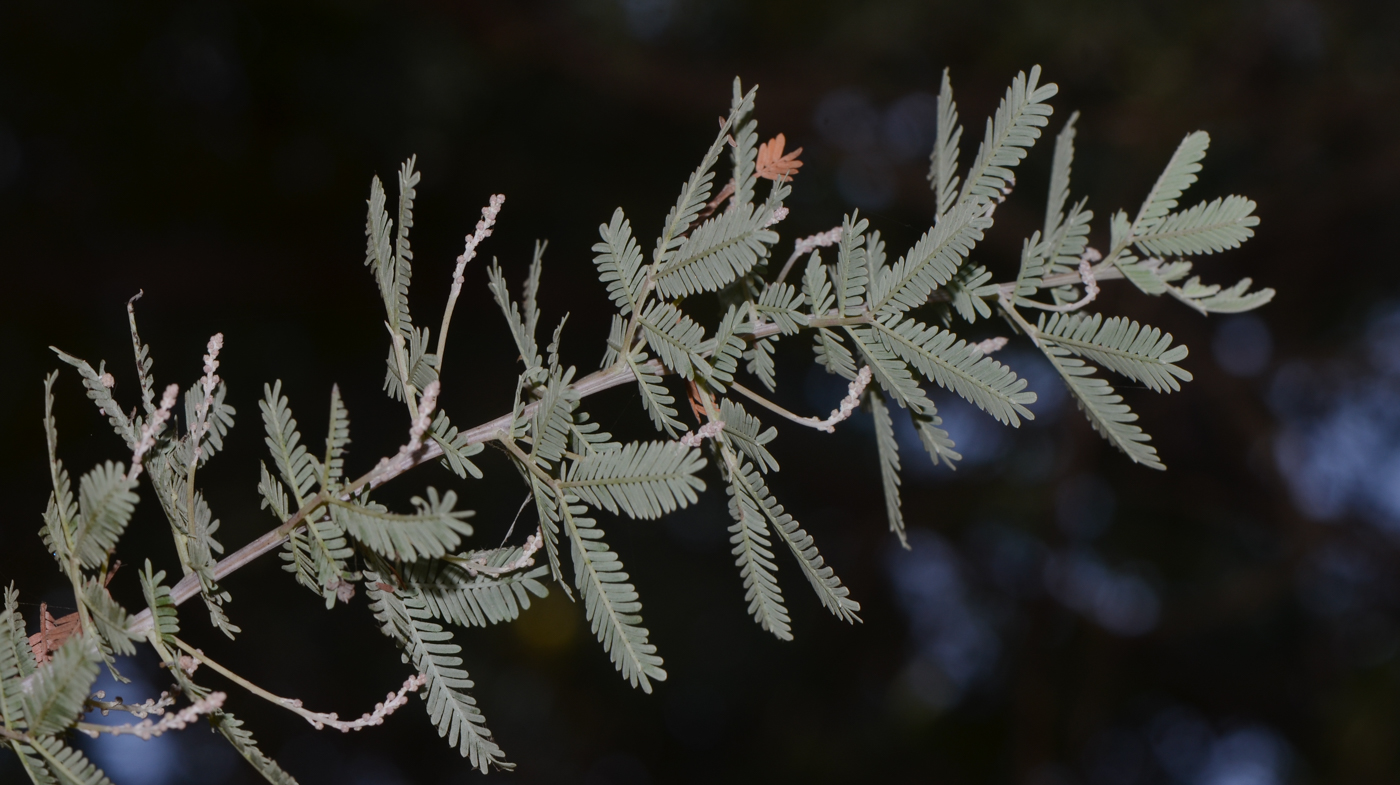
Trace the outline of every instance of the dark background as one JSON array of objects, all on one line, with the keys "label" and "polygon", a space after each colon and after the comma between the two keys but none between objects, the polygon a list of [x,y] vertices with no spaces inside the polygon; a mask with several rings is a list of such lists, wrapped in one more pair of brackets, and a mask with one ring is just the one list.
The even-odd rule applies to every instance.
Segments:
[{"label": "dark background", "polygon": [[[702,505],[661,523],[602,520],[646,602],[646,619],[671,677],[649,697],[620,681],[574,606],[555,591],[514,625],[460,634],[481,706],[518,772],[492,781],[616,783],[746,781],[1005,783],[1170,783],[1397,782],[1399,725],[1400,311],[1392,227],[1400,165],[1400,5],[1386,2],[739,2],[735,0],[577,0],[571,3],[106,3],[0,1],[0,227],[3,231],[0,580],[19,585],[32,629],[40,600],[72,605],[35,535],[47,494],[41,378],[58,365],[48,345],[112,366],[124,405],[137,402],[123,304],[134,292],[158,384],[193,382],[208,335],[226,334],[223,373],[240,416],[227,452],[199,475],[232,549],[274,525],[253,492],[264,451],[256,404],[263,383],[281,378],[309,442],[319,447],[330,385],[338,382],[351,412],[354,474],[396,448],[408,423],[382,394],[383,316],[362,256],[367,183],[416,152],[420,169],[413,304],[421,320],[436,326],[454,258],[490,193],[508,194],[498,231],[468,271],[444,383],[444,407],[464,426],[504,413],[514,386],[513,348],[485,289],[484,263],[494,254],[518,287],[535,237],[550,239],[542,298],[546,328],[571,311],[563,356],[588,371],[601,355],[608,311],[590,262],[597,226],[622,204],[647,247],[727,107],[732,77],[759,84],[760,133],[806,148],[779,251],[860,206],[897,256],[926,228],[933,203],[925,183],[929,98],[949,65],[965,125],[964,166],[1011,75],[1038,62],[1060,87],[1051,131],[1082,110],[1074,187],[1098,214],[1092,243],[1104,247],[1108,213],[1135,207],[1180,138],[1198,127],[1213,134],[1203,176],[1185,202],[1242,192],[1259,202],[1257,239],[1197,266],[1210,283],[1250,276],[1280,293],[1257,317],[1210,317],[1110,284],[1100,307],[1157,325],[1191,347],[1192,383],[1169,397],[1122,385],[1171,471],[1140,469],[1096,437],[1028,346],[1004,354],[1041,395],[1036,421],[1013,433],[940,391],[935,396],[966,459],[955,474],[905,449],[905,506],[915,550],[902,553],[886,530],[868,417],[829,436],[783,428],[774,491],[812,533],[865,610],[852,628],[824,613],[785,555],[778,560],[797,640],[781,644],[747,620],[717,478]],[[407,675],[359,599],[328,612],[268,557],[228,580],[237,644],[210,630],[198,602],[183,607],[187,637],[259,684],[319,709],[357,716]],[[478,777],[433,731],[416,702],[380,728],[350,736],[320,731],[235,689],[230,705],[302,783],[449,783]],[[129,739],[85,746],[119,783],[246,783],[256,776],[205,730],[191,730],[150,743]],[[476,511],[479,543],[498,543],[524,494],[507,462],[487,452],[483,483],[424,468],[385,495],[399,504],[428,484],[455,488]],[[976,259],[1005,279],[1042,213],[1049,149],[1036,148]],[[125,452],[65,369],[57,386],[61,454],[74,474]],[[842,394],[792,338],[780,350],[780,401],[804,411],[823,412]],[[117,556],[179,571],[163,522],[147,498]],[[648,422],[630,388],[589,399],[587,408],[619,436],[643,438]],[[165,687],[160,672],[141,661],[128,700]],[[113,591],[139,607],[137,577],[123,569]],[[6,755],[0,781],[21,776]]]}]

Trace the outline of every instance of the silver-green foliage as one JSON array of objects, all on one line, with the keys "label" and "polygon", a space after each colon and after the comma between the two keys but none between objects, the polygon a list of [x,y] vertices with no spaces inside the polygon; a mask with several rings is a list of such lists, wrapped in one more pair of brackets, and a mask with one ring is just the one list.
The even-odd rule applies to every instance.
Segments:
[{"label": "silver-green foliage", "polygon": [[[874,421],[874,450],[891,530],[907,548],[896,403],[934,464],[954,468],[961,458],[927,386],[948,389],[1012,428],[1032,418],[1036,395],[1010,366],[991,357],[1006,341],[960,337],[952,322],[991,323],[994,309],[1056,368],[1092,426],[1136,463],[1163,466],[1124,397],[1097,373],[1102,367],[1154,392],[1174,392],[1193,377],[1182,365],[1188,350],[1156,327],[1084,311],[1104,281],[1123,277],[1148,295],[1167,294],[1203,314],[1248,310],[1270,301],[1274,291],[1203,284],[1186,258],[1235,248],[1253,235],[1255,203],[1235,195],[1177,210],[1181,196],[1196,180],[1210,139],[1201,131],[1186,136],[1135,214],[1113,213],[1104,255],[1089,247],[1094,213],[1070,191],[1077,114],[1056,136],[1044,225],[1025,240],[1011,280],[994,283],[995,263],[968,263],[1015,184],[1014,171],[1049,124],[1056,89],[1035,68],[1012,79],[966,172],[959,169],[962,128],[948,73],[942,78],[929,176],[935,204],[928,229],[891,265],[880,233],[858,214],[845,216],[829,260],[805,240],[776,277],[770,267],[791,188],[785,176],[759,166],[756,91],[734,83],[729,113],[663,222],[649,259],[621,207],[600,228],[593,261],[613,312],[601,371],[579,378],[561,359],[566,314],[542,351],[539,336],[544,243],[537,243],[517,302],[498,262],[484,275],[521,361],[508,414],[467,430],[454,425],[444,408],[443,353],[462,276],[455,279],[435,347],[410,308],[413,208],[420,176],[411,157],[399,170],[396,212],[376,177],[368,199],[365,259],[381,297],[389,340],[385,391],[406,408],[407,443],[354,480],[347,468],[351,421],[338,387],[332,385],[324,452],[312,453],[278,380],[259,401],[271,462],[260,467],[256,488],[278,527],[222,563],[217,520],[196,479],[232,429],[234,412],[211,366],[175,412],[176,386],[157,404],[150,349],[138,336],[132,302],[127,308],[142,408],[126,411],[115,398],[112,373],[55,349],[132,454],[131,464],[105,460],[73,482],[59,457],[52,389],[57,372],[45,379],[45,427],[52,489],[39,535],[73,590],[81,627],[46,663],[32,657],[12,587],[0,621],[0,737],[35,783],[105,784],[106,777],[60,737],[78,722],[99,666],[149,643],[190,700],[209,697],[180,666],[177,605],[198,594],[214,628],[234,637],[222,576],[281,544],[285,569],[331,608],[364,587],[373,616],[425,682],[421,697],[438,732],[478,769],[511,768],[478,708],[454,628],[514,622],[554,583],[569,600],[579,597],[592,631],[622,678],[648,692],[668,675],[642,614],[641,591],[594,515],[602,512],[648,522],[694,504],[715,475],[728,493],[736,588],[759,627],[786,641],[794,634],[779,574],[795,566],[829,612],[852,623],[861,607],[814,540],[773,493],[775,429],[765,411],[828,431],[862,402]],[[539,529],[524,544],[460,551],[472,512],[457,507],[458,490],[427,489],[402,513],[370,499],[373,489],[417,465],[437,458],[460,479],[484,477],[473,458],[489,443],[501,449],[526,485]],[[147,609],[132,615],[108,592],[116,546],[134,518],[143,472],[169,524],[183,579],[170,588],[148,559],[138,574]],[[809,331],[817,365],[852,384],[850,397],[831,420],[794,415],[747,388],[740,367],[771,392],[778,384],[777,342]],[[622,442],[601,428],[581,406],[588,395],[635,381],[639,403],[662,440]],[[207,720],[268,782],[296,781],[262,752],[240,720],[219,708]],[[458,276],[496,221],[497,197],[459,260]],[[681,415],[674,378],[683,379],[694,428]],[[729,148],[729,183],[716,192],[717,167]],[[801,284],[781,280],[800,261]],[[693,314],[719,314],[713,329]]]}]

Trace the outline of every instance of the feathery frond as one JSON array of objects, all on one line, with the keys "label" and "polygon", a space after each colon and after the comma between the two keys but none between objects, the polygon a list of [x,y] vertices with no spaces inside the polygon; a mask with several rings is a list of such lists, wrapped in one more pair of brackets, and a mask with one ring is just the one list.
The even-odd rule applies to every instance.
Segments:
[{"label": "feathery frond", "polygon": [[47,550],[55,555],[61,563],[66,563],[71,553],[70,544],[79,511],[79,507],[72,494],[70,478],[57,454],[57,432],[53,409],[52,387],[59,373],[55,370],[45,378],[45,416],[43,421],[46,435],[52,491],[43,517],[45,522],[41,535]]},{"label": "feathery frond", "polygon": [[537,240],[535,244],[531,263],[528,269],[523,295],[522,305],[525,321],[525,331],[532,336],[537,334],[538,321],[541,313],[538,304],[538,295],[542,274],[543,256],[548,246],[548,242]]},{"label": "feathery frond", "polygon": [[96,679],[101,656],[94,636],[79,634],[70,637],[59,649],[50,662],[38,668],[31,677],[22,698],[30,736],[47,736],[61,733],[77,721],[81,714],[93,683]]},{"label": "feathery frond", "polygon": [[911,373],[907,363],[882,338],[881,334],[873,327],[847,328],[846,332],[853,340],[865,362],[871,367],[873,378],[883,390],[902,406],[916,412],[924,412],[932,409],[932,403]]},{"label": "feathery frond", "polygon": [[518,466],[530,486],[540,523],[541,533],[550,567],[551,577],[557,583],[572,602],[573,594],[563,577],[559,544],[560,526],[562,514],[552,488],[524,466]]},{"label": "feathery frond", "polygon": [[753,93],[743,93],[740,79],[736,77],[733,84],[730,112],[731,125],[737,129],[733,136],[735,141],[730,150],[734,187],[733,201],[737,204],[750,204],[753,200],[757,175],[755,163],[758,156],[757,141],[757,121],[750,118],[754,103]]},{"label": "feathery frond", "polygon": [[1056,138],[1051,167],[1051,176],[1043,232],[1045,238],[1051,238],[1064,222],[1064,211],[1070,195],[1070,182],[1074,152],[1074,143],[1077,133],[1075,125],[1080,115],[1078,111],[1073,111]]},{"label": "feathery frond", "polygon": [[1252,214],[1257,204],[1243,196],[1230,196],[1210,202],[1203,202],[1184,211],[1168,214],[1150,228],[1134,235],[1135,244],[1143,253],[1161,256],[1184,256],[1215,253],[1238,247],[1253,235],[1252,227],[1258,225],[1260,219]]},{"label": "feathery frond", "polygon": [[898,448],[889,411],[880,394],[874,391],[868,391],[867,398],[874,421],[877,447],[880,463],[880,470],[887,514],[891,531],[897,535],[903,548],[909,549],[902,509],[900,494],[900,462]]},{"label": "feathery frond", "polygon": [[144,598],[151,612],[155,631],[164,643],[174,647],[174,638],[180,630],[177,607],[172,599],[170,588],[162,583],[166,576],[165,570],[153,574],[150,560],[146,559],[143,569],[139,573]]},{"label": "feathery frond", "polygon": [[708,219],[686,237],[656,274],[657,290],[666,298],[677,298],[708,291],[716,291],[750,272],[759,261],[767,257],[768,247],[778,242],[779,234],[767,227],[772,223],[774,211],[782,206],[780,202],[790,189],[780,184],[774,186],[774,194],[760,206],[739,203],[729,210]]},{"label": "feathery frond", "polygon": [[915,245],[877,280],[871,282],[868,297],[871,311],[880,317],[894,315],[919,306],[926,302],[934,289],[948,283],[976,244],[983,239],[983,231],[993,225],[984,203],[978,199],[963,199],[937,225],[927,231]]},{"label": "feathery frond", "polygon": [[295,779],[261,751],[250,731],[243,727],[243,722],[231,713],[223,711],[217,711],[210,715],[209,720],[213,729],[222,735],[253,768],[272,785],[298,785]]},{"label": "feathery frond", "polygon": [[11,583],[5,590],[3,614],[0,614],[0,719],[7,728],[18,729],[26,726],[24,715],[24,690],[22,682],[35,671],[35,661],[27,639],[23,618],[18,608],[18,592]]},{"label": "feathery frond", "polygon": [[855,614],[861,609],[859,603],[849,598],[849,589],[843,585],[830,566],[826,565],[812,538],[784,509],[771,494],[761,474],[746,460],[739,464],[737,481],[748,501],[767,518],[769,523],[797,558],[803,573],[826,607],[835,615],[849,622],[859,621]]},{"label": "feathery frond", "polygon": [[530,430],[532,441],[530,456],[537,464],[545,468],[551,468],[561,460],[568,447],[573,422],[572,413],[579,400],[577,393],[568,386],[572,374],[564,375],[556,368],[549,376],[531,422]]},{"label": "feathery frond", "polygon": [[1134,423],[1138,418],[1106,380],[1092,375],[1096,368],[1073,356],[1069,350],[1044,340],[1039,346],[1065,381],[1076,401],[1096,431],[1121,450],[1133,461],[1155,469],[1164,470],[1155,448],[1149,444],[1150,436]]},{"label": "feathery frond", "polygon": [[[522,319],[518,305],[511,299],[508,285],[504,279],[500,266],[494,261],[488,269],[488,287],[506,319],[526,370],[532,371],[543,366],[543,360],[539,353],[534,331],[527,330],[527,319]],[[537,313],[529,322],[534,323],[538,321]]]},{"label": "feathery frond", "polygon": [[338,385],[332,386],[329,421],[326,443],[326,456],[321,465],[322,474],[320,483],[323,490],[330,491],[338,487],[344,476],[344,456],[347,446],[350,442],[348,412],[340,396]]},{"label": "feathery frond", "polygon": [[704,338],[704,328],[670,303],[651,302],[637,320],[648,345],[663,365],[688,380],[693,378],[697,370],[707,378],[712,373],[709,364],[699,353],[699,348]]},{"label": "feathery frond", "polygon": [[937,120],[935,144],[930,157],[931,165],[928,177],[936,199],[935,222],[940,222],[952,208],[958,191],[959,179],[957,175],[960,140],[963,132],[952,90],[949,70],[945,68],[937,101]]},{"label": "feathery frond", "polygon": [[464,479],[469,475],[480,480],[483,476],[481,470],[468,458],[481,452],[485,448],[479,443],[469,443],[467,434],[458,430],[451,422],[444,409],[439,408],[433,419],[429,436],[442,448],[444,456],[442,464],[453,472],[459,477]]},{"label": "feathery frond", "polygon": [[660,376],[647,363],[647,354],[640,349],[626,355],[625,360],[637,379],[643,407],[651,417],[656,428],[665,432],[673,438],[686,429],[677,418],[678,411],[671,405],[675,400],[665,387]]},{"label": "feathery frond", "polygon": [[232,624],[222,606],[231,599],[230,594],[222,589],[216,579],[217,554],[223,554],[224,548],[214,537],[221,523],[212,517],[212,513],[202,493],[194,492],[194,519],[188,522],[184,545],[185,565],[191,569],[199,579],[202,598],[210,615],[211,623],[231,639],[242,629]]},{"label": "feathery frond", "polygon": [[[404,358],[409,382],[418,391],[425,389],[433,381],[438,379],[438,359],[436,355],[429,352],[430,329],[426,328],[411,327],[404,339],[406,353]],[[386,373],[383,388],[393,401],[405,401],[404,387],[398,363],[398,349],[391,346],[386,361]]]},{"label": "feathery frond", "polygon": [[1036,393],[1025,390],[1027,381],[1018,377],[1010,368],[983,354],[949,331],[923,325],[910,319],[902,320],[895,319],[876,323],[870,328],[883,346],[915,367],[930,380],[956,393],[990,414],[1000,422],[1019,427],[1020,418],[1034,419],[1034,415],[1025,407],[1036,400]]},{"label": "feathery frond", "polygon": [[729,512],[737,522],[730,527],[732,550],[745,590],[745,600],[749,602],[748,611],[763,629],[773,634],[781,640],[792,640],[789,616],[783,602],[782,592],[774,576],[777,569],[765,517],[747,486],[740,478],[740,459],[728,445],[721,445],[720,449],[728,467],[726,489],[729,495]]},{"label": "feathery frond", "polygon": [[611,433],[602,431],[600,423],[590,421],[590,415],[575,407],[570,428],[570,447],[573,452],[583,455],[588,455],[612,452],[620,450],[622,445],[614,441]]},{"label": "feathery frond", "polygon": [[[737,332],[745,327],[740,320],[738,306],[732,304],[722,318],[713,339],[702,344],[699,348],[700,353],[710,352],[709,362],[711,367],[711,374],[708,380],[718,393],[723,394],[728,383],[732,382],[738,363],[746,351],[745,343],[738,337]],[[781,285],[771,289],[780,289]]]},{"label": "feathery frond", "polygon": [[430,614],[420,594],[411,589],[390,590],[377,574],[368,571],[365,583],[372,613],[380,623],[382,633],[400,643],[413,667],[427,678],[427,711],[438,733],[484,774],[490,765],[507,771],[515,766],[507,762],[501,749],[494,741],[475,699],[466,692],[474,686],[467,672],[461,668],[460,646],[452,641],[452,634],[430,620]]},{"label": "feathery frond", "polygon": [[728,442],[739,449],[761,472],[779,471],[779,464],[766,446],[776,438],[778,434],[776,427],[769,427],[766,431],[762,430],[762,422],[756,417],[748,413],[741,404],[725,399],[721,401],[720,420],[725,423],[723,434]]},{"label": "feathery frond", "polygon": [[75,522],[71,550],[85,567],[95,569],[102,566],[130,522],[139,498],[135,491],[137,480],[129,478],[122,464],[109,461],[96,467],[81,478],[79,486],[79,515]]},{"label": "feathery frond", "polygon": [[[394,245],[394,282],[392,294],[393,305],[389,310],[390,323],[406,337],[412,332],[413,326],[408,303],[408,295],[412,274],[411,266],[413,257],[409,241],[409,233],[413,225],[412,207],[416,194],[416,187],[422,176],[414,170],[417,156],[411,156],[400,168],[398,176],[399,197],[398,206],[398,220]],[[386,303],[389,298],[386,291]]]},{"label": "feathery frond", "polygon": [[699,449],[687,447],[675,441],[629,442],[621,450],[584,456],[570,464],[566,476],[558,485],[567,493],[577,495],[582,501],[615,514],[622,512],[633,518],[655,519],[696,502],[706,485],[696,474],[706,463]]},{"label": "feathery frond", "polygon": [[[549,572],[545,566],[504,575],[473,574],[459,563],[433,560],[424,560],[405,566],[402,573],[405,583],[418,593],[431,617],[459,626],[486,626],[515,620],[523,609],[530,608],[530,595],[545,597],[548,591],[537,579]],[[521,555],[522,549],[514,546],[489,552],[484,560],[487,567],[498,568],[512,563]],[[481,555],[468,552],[458,557],[459,562],[471,561]]]},{"label": "feathery frond", "polygon": [[464,521],[474,513],[467,510],[453,510],[457,495],[449,489],[441,497],[431,486],[427,491],[427,499],[412,497],[415,513],[405,514],[392,513],[377,503],[333,500],[328,504],[333,520],[352,537],[376,553],[395,560],[411,562],[421,558],[436,558],[452,551],[460,544],[461,536],[469,536],[474,529]]},{"label": "feathery frond", "polygon": [[46,773],[53,778],[61,785],[113,785],[104,773],[78,750],[68,746],[59,737],[35,738],[35,749],[43,759]]},{"label": "feathery frond", "polygon": [[559,500],[559,509],[570,538],[575,572],[575,584],[584,599],[586,614],[592,630],[619,672],[634,688],[640,685],[645,693],[652,692],[651,680],[664,681],[667,677],[662,658],[656,654],[656,646],[649,642],[649,631],[641,625],[639,595],[631,583],[620,559],[603,540],[604,533],[592,518],[584,517],[587,508],[578,504],[576,497],[566,494]]},{"label": "feathery frond", "polygon": [[803,292],[804,298],[810,309],[809,313],[815,317],[825,316],[832,307],[835,301],[826,267],[821,261],[819,252],[814,250],[809,257],[803,280]]},{"label": "feathery frond", "polygon": [[136,654],[135,640],[128,631],[129,614],[111,595],[101,580],[95,577],[89,577],[82,584],[82,601],[100,639],[101,647],[122,656],[132,656]]},{"label": "feathery frond", "polygon": [[807,316],[800,311],[805,298],[793,285],[785,283],[767,284],[753,307],[760,315],[776,324],[784,335],[794,335],[807,325]]},{"label": "feathery frond", "polygon": [[87,362],[67,354],[53,346],[49,348],[64,362],[78,370],[89,399],[94,401],[102,414],[106,416],[117,435],[123,438],[129,448],[134,447],[138,435],[135,427],[130,419],[115,401],[111,393],[111,389],[104,384],[104,378],[111,380],[105,369],[105,362],[99,363],[99,369],[95,371]]},{"label": "feathery frond", "polygon": [[140,340],[134,314],[134,302],[141,297],[140,293],[128,301],[127,307],[129,322],[129,329],[132,341],[136,369],[138,376],[139,385],[142,391],[142,404],[147,417],[156,411],[154,380],[150,373],[153,365],[153,359],[150,355],[150,348]]},{"label": "feathery frond", "polygon": [[725,118],[714,141],[695,170],[683,185],[679,197],[664,222],[664,226],[653,253],[653,268],[658,270],[673,259],[676,251],[687,240],[683,235],[710,197],[714,175],[712,171],[731,130],[741,117],[751,111],[756,88],[751,88],[740,100],[740,111]]},{"label": "feathery frond", "polygon": [[771,392],[775,391],[777,382],[774,355],[777,338],[769,336],[755,340],[749,349],[745,351],[743,356],[746,361],[746,371],[758,378],[765,387]]},{"label": "feathery frond", "polygon": [[1131,224],[1131,233],[1135,236],[1148,234],[1157,227],[1176,206],[1182,193],[1198,180],[1196,174],[1202,168],[1200,162],[1205,156],[1210,140],[1206,131],[1196,131],[1186,136],[1175,151],[1145,200],[1136,219]]},{"label": "feathery frond", "polygon": [[949,297],[952,306],[965,321],[973,324],[978,317],[987,318],[991,317],[991,310],[984,298],[996,295],[999,290],[999,285],[995,283],[987,284],[992,278],[992,273],[982,266],[971,263],[962,265],[943,289]]},{"label": "feathery frond", "polygon": [[862,312],[866,288],[869,280],[864,234],[869,222],[857,215],[845,215],[838,250],[838,259],[833,276],[837,311],[841,316],[857,316]]},{"label": "feathery frond", "polygon": [[1244,278],[1231,287],[1223,289],[1218,285],[1203,285],[1194,277],[1179,289],[1174,288],[1170,290],[1176,298],[1203,313],[1236,313],[1252,310],[1270,302],[1276,293],[1271,287],[1254,292],[1247,291],[1252,284],[1252,279]]},{"label": "feathery frond", "polygon": [[599,232],[603,242],[594,245],[592,249],[595,253],[594,262],[599,271],[599,278],[607,287],[609,297],[622,314],[629,315],[641,308],[646,272],[641,251],[621,207],[615,211],[609,224],[600,225]]},{"label": "feathery frond", "polygon": [[1105,321],[1101,315],[1063,314],[1051,314],[1048,321],[1042,316],[1038,330],[1040,339],[1052,342],[1078,355],[1145,385],[1156,392],[1169,392],[1180,390],[1179,381],[1192,381],[1192,374],[1174,364],[1186,358],[1188,351],[1185,345],[1171,346],[1172,337],[1155,328],[1119,317],[1111,317]]},{"label": "feathery frond", "polygon": [[962,460],[962,455],[955,450],[956,445],[946,430],[941,428],[942,418],[936,414],[936,410],[930,406],[929,410],[923,413],[911,411],[910,415],[919,437],[935,466],[941,463],[951,469],[956,469],[956,461]]},{"label": "feathery frond", "polygon": [[980,146],[960,195],[960,202],[971,196],[990,200],[999,198],[1012,178],[1011,167],[1015,167],[1026,155],[1028,149],[1034,145],[1053,110],[1046,102],[1058,93],[1056,84],[1039,85],[1040,66],[1033,66],[1028,78],[1024,72],[1017,74],[992,119],[988,120],[984,140]]},{"label": "feathery frond", "polygon": [[265,396],[259,403],[267,435],[264,440],[270,450],[283,481],[289,486],[298,509],[304,505],[316,480],[315,461],[302,441],[286,397],[281,394],[281,382],[279,378],[272,387],[264,386]]}]

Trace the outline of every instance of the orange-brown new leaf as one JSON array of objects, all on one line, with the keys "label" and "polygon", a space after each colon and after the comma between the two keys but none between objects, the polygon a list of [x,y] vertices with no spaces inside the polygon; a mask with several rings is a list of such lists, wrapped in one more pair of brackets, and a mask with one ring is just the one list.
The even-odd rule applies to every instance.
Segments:
[{"label": "orange-brown new leaf", "polygon": [[40,614],[40,631],[29,637],[28,641],[37,664],[42,665],[51,660],[54,654],[73,633],[80,629],[80,618],[78,613],[74,612],[57,619],[48,611],[46,603],[42,603]]},{"label": "orange-brown new leaf", "polygon": [[797,159],[804,149],[800,147],[784,155],[785,135],[779,132],[771,141],[759,145],[756,164],[756,173],[759,177],[782,182],[790,181],[803,162]]}]

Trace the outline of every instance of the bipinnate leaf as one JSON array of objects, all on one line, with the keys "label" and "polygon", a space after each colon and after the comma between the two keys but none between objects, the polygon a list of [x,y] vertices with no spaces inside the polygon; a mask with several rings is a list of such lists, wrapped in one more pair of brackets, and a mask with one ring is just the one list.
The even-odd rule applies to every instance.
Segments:
[{"label": "bipinnate leaf", "polygon": [[615,211],[609,224],[600,225],[599,230],[602,242],[594,245],[592,249],[595,253],[594,262],[598,269],[600,281],[606,285],[610,299],[622,314],[629,317],[635,311],[640,311],[646,271],[641,250],[632,233],[630,223],[619,206]]},{"label": "bipinnate leaf", "polygon": [[662,659],[649,639],[649,632],[641,623],[639,595],[631,583],[621,560],[603,540],[604,533],[592,518],[586,517],[587,508],[571,495],[556,498],[561,519],[569,535],[575,572],[575,585],[584,599],[586,617],[599,641],[624,679],[648,693],[652,691],[651,680],[663,681],[667,678]]},{"label": "bipinnate leaf", "polygon": [[1078,404],[1096,431],[1135,462],[1161,471],[1167,467],[1159,460],[1155,447],[1149,444],[1150,438],[1135,422],[1138,418],[1107,381],[1094,375],[1095,367],[1072,355],[1070,350],[1048,341],[1041,341],[1041,349],[1063,378]]},{"label": "bipinnate leaf", "polygon": [[1105,320],[1100,314],[1051,314],[1048,320],[1043,317],[1038,328],[1041,339],[1057,344],[1075,354],[1141,383],[1156,392],[1172,392],[1180,389],[1180,382],[1192,380],[1191,373],[1174,364],[1186,358],[1188,351],[1185,345],[1172,346],[1172,337],[1153,327],[1115,316]]},{"label": "bipinnate leaf", "polygon": [[102,659],[95,636],[79,634],[69,637],[51,660],[36,670],[22,697],[30,737],[55,735],[65,730],[78,720],[83,710],[84,703],[98,674],[98,666]]},{"label": "bipinnate leaf", "polygon": [[36,738],[34,749],[42,758],[46,773],[59,785],[113,785],[103,772],[77,749],[67,746],[63,740],[55,737]]},{"label": "bipinnate leaf", "polygon": [[143,569],[139,572],[143,593],[148,607],[151,611],[155,630],[162,640],[169,646],[175,646],[174,638],[180,630],[177,607],[172,599],[170,588],[163,583],[166,575],[165,571],[153,573],[151,562],[147,558]]},{"label": "bipinnate leaf", "polygon": [[136,655],[135,640],[128,631],[129,614],[111,595],[101,581],[95,577],[88,577],[82,585],[82,596],[83,602],[101,640],[104,649],[109,648],[116,654],[124,656]]},{"label": "bipinnate leaf", "polygon": [[790,617],[784,605],[782,592],[774,575],[777,571],[766,519],[747,484],[740,480],[740,459],[729,445],[722,445],[721,452],[728,467],[726,489],[729,495],[729,511],[736,523],[730,527],[732,550],[744,587],[749,613],[762,628],[781,640],[792,640]]},{"label": "bipinnate leaf", "polygon": [[582,501],[615,514],[621,512],[638,519],[655,519],[696,502],[706,485],[696,474],[706,463],[700,450],[671,441],[629,442],[621,450],[584,456],[569,465],[566,478],[559,483],[562,489],[579,497]]},{"label": "bipinnate leaf", "polygon": [[514,768],[494,740],[474,697],[467,693],[474,685],[466,670],[461,668],[460,646],[452,641],[452,634],[430,619],[431,615],[418,591],[412,588],[392,589],[376,572],[365,572],[365,585],[370,601],[370,609],[380,623],[382,632],[399,643],[412,667],[426,677],[426,706],[430,719],[442,737],[484,774],[490,765],[505,770]]},{"label": "bipinnate leaf", "polygon": [[949,331],[927,326],[913,320],[896,318],[873,324],[873,331],[881,345],[910,364],[931,381],[953,391],[990,414],[1000,422],[1019,427],[1021,419],[1034,419],[1033,413],[1026,407],[1037,399],[1035,393],[1025,390],[1027,382],[1008,367],[987,356]]},{"label": "bipinnate leaf", "polygon": [[891,532],[896,533],[904,549],[909,549],[902,509],[900,494],[900,459],[892,422],[888,408],[878,392],[867,393],[867,398],[874,421],[877,447],[880,465],[882,488],[884,492],[886,510]]},{"label": "bipinnate leaf", "polygon": [[220,710],[210,715],[209,721],[214,730],[221,734],[254,769],[260,775],[272,785],[298,785],[297,781],[274,761],[263,753],[250,731],[243,727],[243,722],[231,713]]},{"label": "bipinnate leaf", "polygon": [[94,569],[102,566],[129,523],[139,498],[135,491],[137,481],[129,478],[122,464],[109,461],[96,467],[81,478],[79,486],[79,513],[73,535],[73,552],[85,568]]},{"label": "bipinnate leaf", "polygon": [[548,573],[548,567],[542,566],[499,575],[473,571],[469,566],[479,561],[485,569],[501,569],[516,562],[522,552],[521,547],[508,547],[486,552],[471,552],[458,555],[453,561],[423,560],[404,566],[401,572],[406,585],[417,591],[430,615],[449,624],[461,626],[486,626],[515,620],[522,611],[530,607],[530,596],[545,597],[548,590],[538,579]]},{"label": "bipinnate leaf", "polygon": [[440,496],[434,488],[428,488],[427,499],[413,496],[414,513],[403,514],[393,513],[377,503],[360,503],[353,501],[332,500],[328,505],[333,520],[354,539],[382,556],[399,561],[414,561],[421,558],[437,558],[456,549],[463,537],[472,534],[472,526],[464,521],[474,514],[467,510],[453,510],[457,495],[450,489]]},{"label": "bipinnate leaf", "polygon": [[290,488],[297,507],[303,506],[309,497],[316,478],[315,460],[303,442],[286,396],[281,394],[281,381],[277,380],[272,387],[264,386],[265,396],[259,403],[267,435],[265,439],[282,479]]}]

